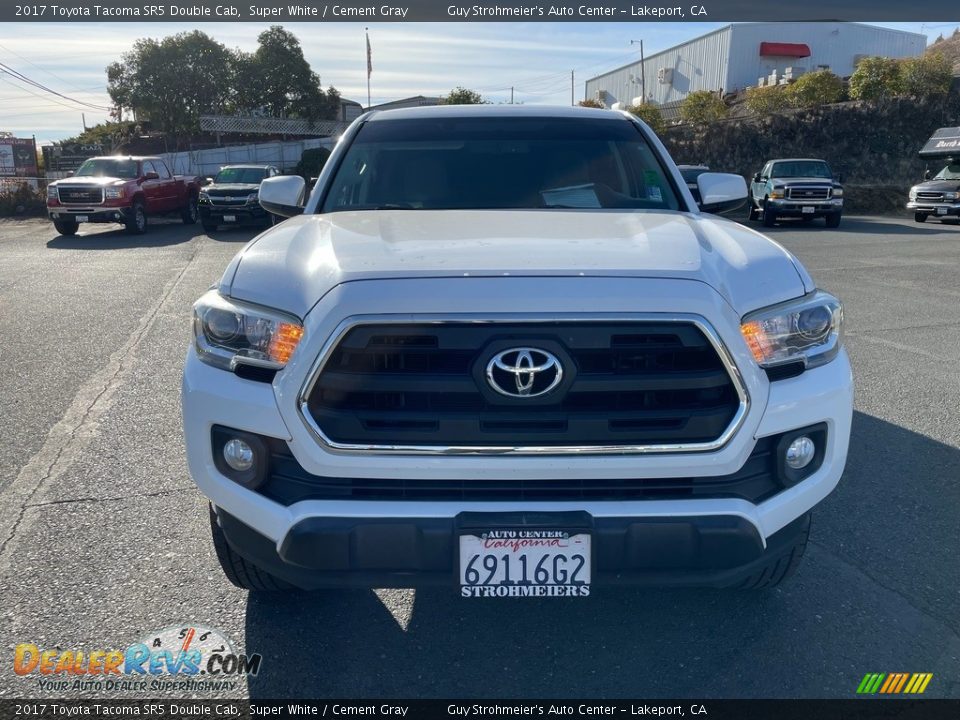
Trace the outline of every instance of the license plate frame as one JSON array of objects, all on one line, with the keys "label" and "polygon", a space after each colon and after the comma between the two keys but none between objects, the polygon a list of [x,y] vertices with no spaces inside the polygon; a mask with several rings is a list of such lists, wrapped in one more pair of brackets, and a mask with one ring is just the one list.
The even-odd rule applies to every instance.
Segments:
[{"label": "license plate frame", "polygon": [[224,222],[233,223],[233,222],[237,222],[237,217],[238,216],[230,214],[232,215],[224,215],[223,218]]},{"label": "license plate frame", "polygon": [[586,529],[538,528],[493,528],[461,531],[458,538],[457,580],[463,597],[589,597],[593,573],[592,534]]},{"label": "license plate frame", "polygon": [[943,216],[947,215],[948,209],[944,207],[937,207],[935,211],[937,216]]},{"label": "license plate frame", "polygon": [[816,209],[815,206],[802,206],[801,211],[802,214],[811,214],[815,213]]}]

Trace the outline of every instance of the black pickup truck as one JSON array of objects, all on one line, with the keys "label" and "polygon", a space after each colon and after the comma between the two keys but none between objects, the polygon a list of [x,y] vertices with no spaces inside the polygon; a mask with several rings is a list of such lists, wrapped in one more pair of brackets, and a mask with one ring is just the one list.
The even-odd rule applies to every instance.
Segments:
[{"label": "black pickup truck", "polygon": [[259,189],[261,181],[280,174],[275,166],[249,164],[251,165],[230,165],[222,167],[210,184],[203,187],[199,194],[198,206],[202,225],[205,231],[210,232],[217,230],[220,225],[251,224],[273,225],[274,216],[264,210],[259,203]]},{"label": "black pickup truck", "polygon": [[798,158],[769,160],[753,178],[750,188],[750,220],[762,219],[764,226],[773,227],[779,219],[790,217],[808,221],[818,218],[825,218],[827,227],[835,228],[840,224],[843,207],[843,189],[840,183],[842,178],[835,176],[828,163],[821,159]]}]

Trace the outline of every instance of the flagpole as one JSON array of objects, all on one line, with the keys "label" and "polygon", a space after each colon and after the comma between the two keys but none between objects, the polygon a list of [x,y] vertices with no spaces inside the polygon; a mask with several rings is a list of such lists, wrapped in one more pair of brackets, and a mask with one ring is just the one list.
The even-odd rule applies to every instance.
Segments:
[{"label": "flagpole", "polygon": [[367,109],[369,110],[371,106],[371,92],[370,87],[372,66],[371,48],[369,38],[369,27],[365,28],[367,59],[367,86],[368,102]]}]

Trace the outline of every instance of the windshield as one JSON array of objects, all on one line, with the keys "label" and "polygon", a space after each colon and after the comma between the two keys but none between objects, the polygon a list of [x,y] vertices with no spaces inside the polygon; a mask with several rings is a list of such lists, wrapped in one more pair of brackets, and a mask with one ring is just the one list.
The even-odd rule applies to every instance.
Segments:
[{"label": "windshield", "polygon": [[552,208],[678,209],[681,205],[657,157],[635,125],[623,119],[516,117],[431,118],[371,121],[361,127],[332,179],[322,212],[367,209],[525,209]]},{"label": "windshield", "polygon": [[220,184],[236,183],[241,184],[258,184],[267,176],[267,171],[265,168],[243,167],[223,168],[215,177],[215,183]]},{"label": "windshield", "polygon": [[954,165],[945,166],[942,170],[941,169],[933,179],[938,180],[960,180],[960,165]]},{"label": "windshield", "polygon": [[779,178],[802,177],[825,178],[832,178],[832,174],[827,163],[823,161],[809,160],[794,160],[774,163],[771,173],[771,177]]},{"label": "windshield", "polygon": [[127,159],[88,159],[76,171],[75,176],[113,177],[129,179],[138,177],[138,161]]}]

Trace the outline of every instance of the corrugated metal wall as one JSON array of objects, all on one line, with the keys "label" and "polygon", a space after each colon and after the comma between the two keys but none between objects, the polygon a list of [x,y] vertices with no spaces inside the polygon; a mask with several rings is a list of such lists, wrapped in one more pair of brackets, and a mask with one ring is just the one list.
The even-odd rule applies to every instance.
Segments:
[{"label": "corrugated metal wall", "polygon": [[[788,67],[801,67],[808,71],[817,69],[817,65],[828,65],[838,75],[847,76],[852,73],[855,60],[859,55],[881,55],[891,57],[906,57],[922,54],[927,44],[923,35],[854,23],[740,23],[722,28],[673,48],[646,58],[644,65],[647,99],[659,104],[681,100],[695,90],[732,91],[756,85],[760,76],[766,76],[774,69],[782,70]],[[595,98],[603,91],[601,99],[609,106],[617,102],[628,104],[641,95],[640,63],[637,62],[586,81],[585,98]],[[808,58],[761,58],[759,52],[760,42],[806,43],[810,48],[812,56]],[[672,69],[672,83],[660,83],[657,72],[662,68]]]},{"label": "corrugated metal wall", "polygon": [[[877,55],[898,58],[920,55],[926,47],[926,36],[855,23],[829,22],[810,22],[806,23],[745,23],[732,26],[732,38],[726,90],[736,90],[756,85],[759,77],[768,75],[775,69],[781,71],[788,67],[800,67],[809,72],[817,69],[819,65],[828,65],[831,71],[843,77],[853,74],[856,57]],[[806,58],[786,58],[760,57],[759,52],[760,42],[807,43],[812,55]]]},{"label": "corrugated metal wall", "polygon": [[[647,57],[644,64],[646,99],[658,104],[681,100],[689,93],[698,90],[716,90],[723,82],[729,49],[730,27],[727,26],[666,51]],[[633,99],[641,97],[641,71],[639,62],[586,81],[586,98],[597,98],[597,91],[606,91],[604,102],[609,106],[616,102],[631,104]],[[658,71],[662,68],[674,71],[671,83],[661,83],[658,79]]]}]

